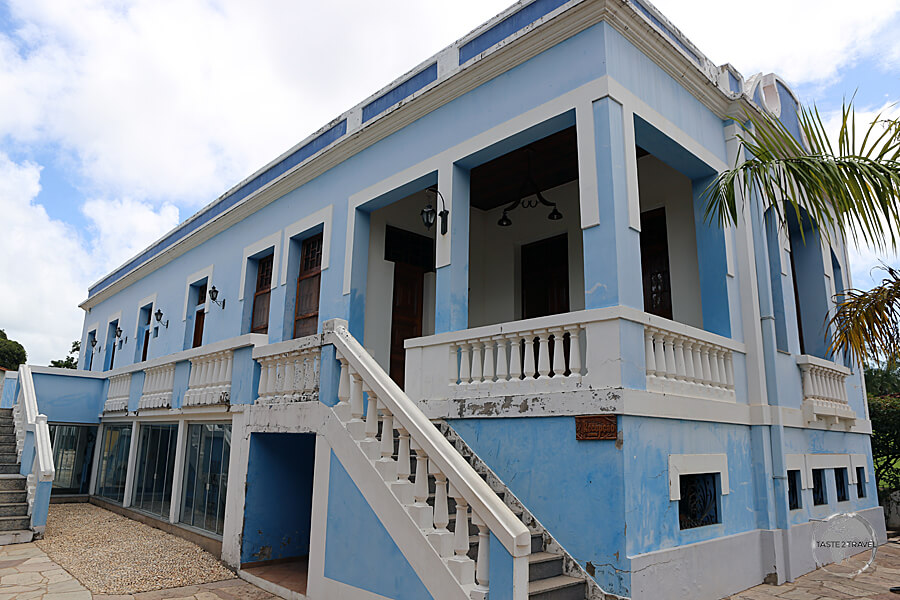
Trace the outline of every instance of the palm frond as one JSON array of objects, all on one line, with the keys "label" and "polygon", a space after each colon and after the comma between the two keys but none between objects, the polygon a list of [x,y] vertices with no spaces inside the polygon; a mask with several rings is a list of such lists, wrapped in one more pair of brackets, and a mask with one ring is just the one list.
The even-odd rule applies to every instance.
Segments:
[{"label": "palm frond", "polygon": [[740,137],[741,146],[735,166],[719,174],[705,191],[705,219],[725,225],[736,224],[739,216],[738,190],[747,199],[755,192],[765,209],[772,207],[782,225],[791,212],[798,220],[804,212],[809,214],[813,226],[827,239],[836,234],[845,235],[880,250],[888,248],[896,250],[900,241],[900,122],[884,118],[881,112],[867,129],[858,146],[852,101],[842,106],[842,118],[835,151],[817,108],[800,107],[798,118],[801,135],[799,139],[779,119],[768,113],[747,112]]},{"label": "palm frond", "polygon": [[836,309],[829,321],[833,334],[830,350],[833,354],[840,352],[847,354],[860,363],[885,364],[890,368],[900,364],[900,332],[897,327],[900,322],[900,272],[889,266],[883,265],[877,268],[886,271],[886,276],[880,284],[869,290],[850,289],[843,292]]}]

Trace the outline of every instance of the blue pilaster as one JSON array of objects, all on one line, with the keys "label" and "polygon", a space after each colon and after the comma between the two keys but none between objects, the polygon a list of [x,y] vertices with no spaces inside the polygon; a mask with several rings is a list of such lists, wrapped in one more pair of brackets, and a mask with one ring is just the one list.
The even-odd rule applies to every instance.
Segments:
[{"label": "blue pilaster", "polygon": [[625,146],[623,107],[609,97],[593,102],[592,110],[594,125],[593,129],[595,148],[598,198],[581,198],[581,202],[599,202],[599,225],[583,230],[585,286],[585,309],[621,305],[643,309],[641,282],[640,241],[639,232],[629,227],[626,161],[626,151],[635,152]]},{"label": "blue pilaster", "polygon": [[709,223],[705,217],[705,203],[704,192],[714,179],[713,177],[703,177],[692,180],[692,188],[701,298],[703,321],[703,327],[707,331],[731,338],[731,329],[727,277],[727,262],[724,229],[716,222]]},{"label": "blue pilaster", "polygon": [[451,240],[450,255],[450,263],[436,269],[436,299],[435,330],[436,334],[468,328],[468,296],[469,230],[470,190],[468,169],[454,164],[439,173],[439,188],[448,204],[452,216],[448,234]]}]

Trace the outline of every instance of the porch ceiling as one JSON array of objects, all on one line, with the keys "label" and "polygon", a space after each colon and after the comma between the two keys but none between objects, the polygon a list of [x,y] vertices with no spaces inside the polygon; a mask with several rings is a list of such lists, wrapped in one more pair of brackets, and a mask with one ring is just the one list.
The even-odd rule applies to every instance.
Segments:
[{"label": "porch ceiling", "polygon": [[575,127],[570,127],[522,147],[472,169],[470,174],[471,206],[483,210],[490,210],[510,203],[525,196],[533,194],[528,180],[529,164],[533,180],[540,192],[578,179],[576,132]]}]

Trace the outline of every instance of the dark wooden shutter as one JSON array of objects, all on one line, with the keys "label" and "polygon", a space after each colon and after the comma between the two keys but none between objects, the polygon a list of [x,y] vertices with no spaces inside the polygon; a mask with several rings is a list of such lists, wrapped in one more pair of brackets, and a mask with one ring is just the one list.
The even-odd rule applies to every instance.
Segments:
[{"label": "dark wooden shutter", "polygon": [[205,311],[204,307],[206,300],[206,296],[207,284],[204,283],[198,290],[198,296],[194,318],[194,330],[193,334],[192,347],[197,347],[202,345],[203,332],[205,321]]},{"label": "dark wooden shutter", "polygon": [[320,291],[322,244],[324,239],[321,233],[303,241],[298,275],[293,338],[315,334],[318,328],[318,318]]},{"label": "dark wooden shutter", "polygon": [[256,290],[254,294],[251,325],[251,331],[255,333],[267,333],[271,290],[271,284],[273,265],[273,255],[269,255],[258,260]]}]

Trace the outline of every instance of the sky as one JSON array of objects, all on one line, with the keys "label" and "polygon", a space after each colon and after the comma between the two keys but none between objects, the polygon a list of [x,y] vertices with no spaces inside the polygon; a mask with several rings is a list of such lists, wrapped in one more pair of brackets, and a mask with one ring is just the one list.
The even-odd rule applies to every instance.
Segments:
[{"label": "sky", "polygon": [[[247,176],[344,111],[506,8],[511,0],[423,0],[299,2],[295,0],[0,0],[0,257],[0,327],[26,347],[31,365],[65,357],[72,340],[79,339],[84,315],[77,305],[86,298],[88,286]],[[757,72],[776,72],[789,82],[804,103],[815,104],[831,123],[844,98],[856,94],[857,113],[870,118],[882,110],[900,116],[894,104],[900,95],[900,0],[863,0],[849,9],[845,2],[814,0],[757,0],[751,5],[708,0],[658,0],[655,5],[716,64],[729,62],[747,77]],[[871,286],[871,267],[881,259],[897,265],[896,257],[856,248],[851,257],[854,286]]]}]

